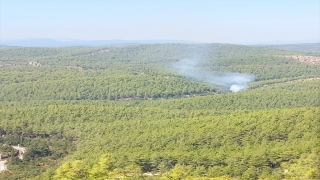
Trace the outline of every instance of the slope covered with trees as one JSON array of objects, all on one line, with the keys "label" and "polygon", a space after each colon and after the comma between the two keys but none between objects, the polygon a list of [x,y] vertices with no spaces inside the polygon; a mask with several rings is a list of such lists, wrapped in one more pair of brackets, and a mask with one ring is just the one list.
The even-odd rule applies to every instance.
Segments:
[{"label": "slope covered with trees", "polygon": [[[0,47],[0,152],[7,161],[8,170],[0,173],[0,179],[146,179],[318,179],[320,175],[319,171],[320,97],[320,64],[308,64],[284,57],[291,55],[307,55],[307,52],[273,49],[269,47],[254,47],[224,44],[153,44],[121,46],[48,48]],[[198,60],[197,68],[206,72],[243,73],[254,75],[256,81],[249,83],[249,90],[232,93],[225,89],[186,77],[172,68],[173,64],[185,58]],[[17,159],[17,153],[10,147],[17,144],[26,147],[27,151],[23,160]]]}]

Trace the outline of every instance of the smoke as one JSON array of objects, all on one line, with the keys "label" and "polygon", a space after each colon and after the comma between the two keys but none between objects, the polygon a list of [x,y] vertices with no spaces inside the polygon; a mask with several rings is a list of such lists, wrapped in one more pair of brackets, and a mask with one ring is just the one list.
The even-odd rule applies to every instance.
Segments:
[{"label": "smoke", "polygon": [[255,77],[252,75],[240,73],[230,72],[209,71],[201,70],[198,66],[198,60],[192,59],[182,59],[172,65],[173,69],[186,76],[189,77],[194,80],[206,83],[207,84],[215,86],[221,89],[228,90],[234,92],[242,91],[247,89],[249,83],[255,80]]}]

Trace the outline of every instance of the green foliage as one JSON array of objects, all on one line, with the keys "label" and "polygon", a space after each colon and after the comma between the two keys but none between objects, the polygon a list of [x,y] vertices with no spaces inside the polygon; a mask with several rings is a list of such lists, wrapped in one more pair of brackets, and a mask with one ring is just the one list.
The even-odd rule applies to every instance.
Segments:
[{"label": "green foliage", "polygon": [[94,179],[101,179],[110,178],[112,175],[111,171],[112,169],[112,165],[110,161],[110,158],[108,154],[106,154],[102,156],[97,164],[93,166],[93,167],[89,172],[91,178]]},{"label": "green foliage", "polygon": [[[282,56],[295,54],[306,55],[306,52],[279,50],[268,47],[253,47],[223,44],[156,44],[154,45],[140,45],[100,47],[34,48],[9,47],[0,48],[0,151],[8,161],[8,171],[0,174],[0,179],[81,179],[196,179],[200,180],[237,179],[319,179],[319,153],[320,92],[319,81],[320,73],[318,65],[302,63]],[[250,84],[249,90],[236,93],[229,93],[203,83],[190,80],[176,73],[171,67],[173,63],[184,58],[200,59],[198,68],[210,71],[236,72],[254,74],[258,80]],[[19,160],[10,146],[19,144],[28,148],[23,160]],[[31,66],[30,61],[40,63],[41,66]]]},{"label": "green foliage", "polygon": [[193,170],[193,167],[191,166],[186,166],[176,165],[168,174],[168,179],[177,180],[187,179],[191,179],[190,175],[192,170]]},{"label": "green foliage", "polygon": [[48,146],[38,144],[36,145],[32,145],[28,147],[28,151],[24,154],[24,160],[28,161],[29,160],[40,157],[43,157],[50,156],[52,153]]},{"label": "green foliage", "polygon": [[317,153],[313,152],[314,153],[306,154],[302,154],[300,158],[293,161],[293,163],[284,163],[282,166],[282,168],[284,172],[286,178],[291,179],[318,179],[320,178],[319,165],[319,157]]},{"label": "green foliage", "polygon": [[87,178],[87,169],[85,165],[82,161],[78,160],[74,161],[65,163],[58,168],[57,169],[55,174],[54,179],[65,180],[71,180],[83,179]]}]

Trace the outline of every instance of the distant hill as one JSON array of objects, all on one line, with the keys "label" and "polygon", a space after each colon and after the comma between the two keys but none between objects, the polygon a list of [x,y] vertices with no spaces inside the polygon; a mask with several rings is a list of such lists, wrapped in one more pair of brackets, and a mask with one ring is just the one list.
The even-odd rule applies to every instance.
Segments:
[{"label": "distant hill", "polygon": [[2,41],[1,44],[3,46],[12,46],[33,47],[57,47],[78,46],[101,46],[108,45],[129,44],[151,44],[176,43],[196,43],[191,41],[175,40],[117,40],[119,39],[111,40],[73,40],[65,39],[67,40],[51,39],[25,39],[23,40],[14,40]]},{"label": "distant hill", "polygon": [[269,47],[280,49],[286,50],[290,50],[307,51],[318,51],[319,53],[320,49],[320,43],[304,43],[302,44],[290,44],[274,45],[270,45]]}]

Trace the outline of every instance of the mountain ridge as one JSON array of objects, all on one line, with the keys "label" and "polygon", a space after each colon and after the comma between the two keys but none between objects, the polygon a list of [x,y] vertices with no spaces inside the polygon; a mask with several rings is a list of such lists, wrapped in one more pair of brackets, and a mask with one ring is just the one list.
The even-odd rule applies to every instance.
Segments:
[{"label": "mountain ridge", "polygon": [[155,44],[174,43],[197,43],[193,41],[175,40],[168,40],[164,39],[152,40],[124,40],[120,39],[106,40],[88,40],[66,39],[54,39],[40,38],[38,39],[28,39],[10,40],[2,41],[1,44],[3,46],[12,46],[33,47],[58,47],[79,46],[100,46],[109,45],[130,44]]}]

